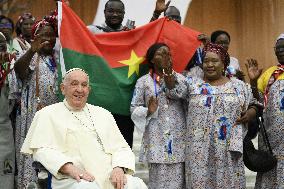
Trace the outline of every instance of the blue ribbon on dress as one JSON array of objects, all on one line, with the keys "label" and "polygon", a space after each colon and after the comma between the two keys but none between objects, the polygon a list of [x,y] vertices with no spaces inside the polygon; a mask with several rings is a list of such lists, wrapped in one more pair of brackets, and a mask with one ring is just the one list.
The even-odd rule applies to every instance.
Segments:
[{"label": "blue ribbon on dress", "polygon": [[167,152],[169,156],[172,156],[172,141],[173,143],[172,139],[169,139],[167,146]]},{"label": "blue ribbon on dress", "polygon": [[47,59],[49,60],[45,61],[49,69],[54,73],[55,72],[56,64],[54,59],[53,58],[49,58]]}]

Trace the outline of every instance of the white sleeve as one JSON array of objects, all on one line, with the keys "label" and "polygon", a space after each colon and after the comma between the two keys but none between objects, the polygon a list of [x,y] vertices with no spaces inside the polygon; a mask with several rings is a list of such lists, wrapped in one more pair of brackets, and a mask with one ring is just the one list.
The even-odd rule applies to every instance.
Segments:
[{"label": "white sleeve", "polygon": [[154,113],[148,116],[147,117],[148,112],[148,108],[141,106],[135,108],[131,115],[131,118],[133,121],[138,130],[138,131],[143,133],[145,130],[146,125],[148,125],[150,120],[153,118],[158,118],[158,114],[159,106],[157,109]]},{"label": "white sleeve", "polygon": [[130,112],[131,110],[131,118],[137,128],[139,132],[144,132],[145,130],[146,124],[147,126],[151,118],[157,118],[158,116],[158,107],[156,111],[156,112],[152,114],[147,116],[148,112],[148,109],[147,104],[145,98],[145,91],[144,80],[139,79],[136,84],[135,87],[132,100],[131,103]]},{"label": "white sleeve", "polygon": [[69,162],[73,163],[71,158],[68,157],[57,150],[49,148],[39,148],[33,153],[33,157],[34,161],[40,162],[52,175],[58,179],[65,178],[67,177],[59,173],[60,168],[65,164]]}]

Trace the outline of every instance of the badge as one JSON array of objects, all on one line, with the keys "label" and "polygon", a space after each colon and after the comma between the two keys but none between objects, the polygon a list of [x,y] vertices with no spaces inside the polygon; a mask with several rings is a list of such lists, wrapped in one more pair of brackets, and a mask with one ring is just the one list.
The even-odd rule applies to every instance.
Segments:
[{"label": "badge", "polygon": [[173,141],[174,143],[173,137],[170,132],[169,130],[165,132],[164,135],[165,140],[164,151],[166,155],[167,158],[165,158],[170,160],[174,159],[173,152]]}]

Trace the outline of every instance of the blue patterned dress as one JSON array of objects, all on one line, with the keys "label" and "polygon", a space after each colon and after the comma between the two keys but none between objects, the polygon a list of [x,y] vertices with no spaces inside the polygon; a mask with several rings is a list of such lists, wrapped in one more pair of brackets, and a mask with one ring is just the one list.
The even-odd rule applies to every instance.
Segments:
[{"label": "blue patterned dress", "polygon": [[[284,80],[278,80],[274,82],[269,91],[268,102],[263,115],[265,128],[266,128],[269,141],[274,155],[276,155],[278,160],[277,165],[274,169],[266,173],[258,173],[257,175],[255,189],[284,189],[284,142],[283,138],[284,134]],[[264,149],[263,140],[259,137],[259,145],[258,145],[260,149]]]},{"label": "blue patterned dress", "polygon": [[[163,188],[177,189],[185,188],[185,174],[184,170],[185,154],[186,128],[186,123],[183,102],[181,99],[176,100],[168,98],[165,93],[165,86],[163,80],[156,83],[149,73],[139,79],[136,84],[134,93],[131,104],[132,119],[138,129],[143,132],[143,136],[139,160],[145,162],[149,163],[149,188],[152,189],[165,189]],[[147,116],[149,98],[157,96],[158,102],[158,109],[153,115]],[[183,77],[182,75],[178,75],[179,77]]]},{"label": "blue patterned dress", "polygon": [[242,81],[232,78],[225,84],[218,86],[212,86],[199,78],[186,77],[183,81],[177,77],[177,84],[175,88],[171,90],[167,90],[169,97],[176,99],[180,98],[188,100],[187,122],[188,134],[186,153],[186,188],[191,189],[206,189],[225,188],[244,189],[246,185],[245,178],[244,164],[242,159],[243,141],[246,131],[246,127],[242,125],[236,125],[235,122],[240,116],[242,111],[247,110],[249,103],[253,100],[250,88]]},{"label": "blue patterned dress", "polygon": [[40,55],[35,54],[32,59],[29,67],[30,71],[28,76],[22,83],[21,109],[21,114],[19,119],[17,119],[16,136],[15,135],[16,143],[16,155],[18,171],[18,188],[26,188],[29,183],[36,180],[36,176],[34,168],[32,166],[33,159],[30,157],[19,153],[33,118],[37,110],[36,87],[36,75],[35,66],[37,61],[39,61],[39,94],[42,106],[47,106],[58,102],[59,100],[56,94],[57,90],[57,72],[56,68],[51,68],[50,59],[51,57],[42,56],[38,57]]}]

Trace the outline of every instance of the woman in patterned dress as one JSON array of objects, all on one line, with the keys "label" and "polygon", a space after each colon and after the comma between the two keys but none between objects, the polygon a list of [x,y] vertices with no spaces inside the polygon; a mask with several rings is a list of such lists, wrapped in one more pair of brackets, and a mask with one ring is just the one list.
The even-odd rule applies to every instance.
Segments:
[{"label": "woman in patterned dress", "polygon": [[[150,47],[147,53],[146,58],[151,69],[150,73],[145,75],[138,80],[136,84],[134,93],[131,104],[132,119],[138,129],[143,132],[143,137],[139,160],[142,162],[147,162],[149,165],[149,189],[162,189],[166,188],[175,189],[180,189],[185,188],[185,166],[184,168],[185,157],[186,123],[182,100],[180,99],[176,100],[168,98],[165,93],[165,85],[162,76],[163,75],[162,70],[161,60],[163,56],[170,57],[170,50],[167,45],[160,43],[156,43]],[[177,73],[178,77],[183,77],[183,76]]]},{"label": "woman in patterned dress", "polygon": [[36,175],[32,165],[33,158],[20,154],[20,149],[23,143],[33,118],[36,112],[43,107],[58,102],[56,91],[57,70],[53,55],[53,49],[55,44],[56,34],[56,20],[44,19],[35,23],[32,30],[33,39],[34,39],[30,49],[20,58],[19,58],[15,64],[15,71],[22,82],[21,111],[20,123],[18,125],[16,129],[16,152],[18,171],[18,188],[26,188],[29,183],[36,180]]},{"label": "woman in patterned dress", "polygon": [[[259,97],[263,101],[265,106],[263,114],[264,121],[264,125],[266,129],[268,137],[273,153],[277,158],[277,166],[273,169],[265,173],[257,173],[255,188],[258,189],[280,189],[284,188],[284,143],[283,139],[284,133],[284,33],[277,38],[275,46],[275,54],[278,60],[278,65],[270,67],[261,75],[261,69],[258,69],[258,65],[256,60],[249,60],[247,66],[248,71],[248,75],[250,79],[253,89],[256,89],[256,98]],[[265,149],[265,145],[263,143],[263,139],[259,137],[259,141],[258,145],[260,149]]]},{"label": "woman in patterned dress", "polygon": [[[32,33],[31,30],[33,25],[35,21],[35,18],[29,13],[24,13],[23,15],[19,16],[19,18],[16,24],[15,30],[17,35],[18,36],[13,39],[13,47],[18,58],[24,54],[31,46],[30,44],[31,42],[31,37]],[[21,109],[20,104],[21,106],[21,95],[22,94],[18,93],[18,97],[11,115],[12,123],[15,133],[16,131],[16,126],[20,127],[20,123],[21,113],[20,114]]]},{"label": "woman in patterned dress", "polygon": [[176,76],[170,65],[165,64],[164,74],[165,82],[167,87],[166,91],[169,97],[175,99],[181,98],[188,100],[187,121],[188,135],[186,153],[186,188],[191,189],[198,189],[239,188],[243,189],[246,187],[244,165],[242,157],[243,143],[243,138],[247,129],[243,124],[253,118],[256,113],[256,107],[251,105],[253,101],[252,94],[247,85],[243,82],[234,78],[229,78],[225,77],[224,73],[230,61],[227,51],[217,44],[208,43],[203,50],[203,64],[204,78],[199,78],[187,77],[186,80]]}]

